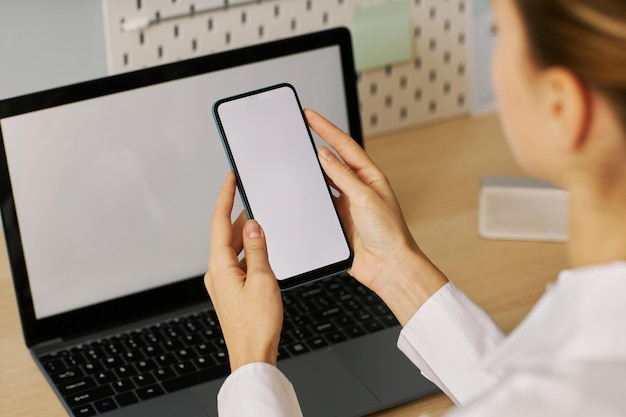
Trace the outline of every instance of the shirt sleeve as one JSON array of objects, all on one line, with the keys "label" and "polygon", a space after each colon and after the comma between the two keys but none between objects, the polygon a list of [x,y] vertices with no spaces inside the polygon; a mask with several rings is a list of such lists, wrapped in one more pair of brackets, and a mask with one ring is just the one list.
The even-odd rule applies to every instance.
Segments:
[{"label": "shirt sleeve", "polygon": [[403,328],[398,339],[398,348],[419,368],[423,375],[434,383],[458,405],[465,405],[498,381],[499,376],[480,368],[480,359],[504,339],[504,334],[484,311],[477,306],[461,291],[449,282],[426,301]]},{"label": "shirt sleeve", "polygon": [[283,373],[274,366],[266,363],[251,363],[241,367],[231,374],[225,381],[218,394],[218,413],[220,417],[301,417],[302,413],[293,387]]},{"label": "shirt sleeve", "polygon": [[574,417],[591,416],[614,417],[622,417],[626,408],[626,396],[622,393],[626,372],[626,363],[620,358],[605,358],[601,360],[564,361],[548,364],[542,363],[509,369],[506,376],[497,386],[480,396],[468,406],[451,411],[444,417]]}]

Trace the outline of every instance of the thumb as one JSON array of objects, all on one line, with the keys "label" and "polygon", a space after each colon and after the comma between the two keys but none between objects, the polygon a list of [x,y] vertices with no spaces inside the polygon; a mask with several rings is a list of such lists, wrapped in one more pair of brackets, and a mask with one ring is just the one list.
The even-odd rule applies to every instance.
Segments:
[{"label": "thumb", "polygon": [[245,224],[243,236],[243,243],[246,261],[247,271],[248,277],[261,273],[269,273],[273,274],[269,262],[265,236],[263,230],[256,220],[251,219]]}]

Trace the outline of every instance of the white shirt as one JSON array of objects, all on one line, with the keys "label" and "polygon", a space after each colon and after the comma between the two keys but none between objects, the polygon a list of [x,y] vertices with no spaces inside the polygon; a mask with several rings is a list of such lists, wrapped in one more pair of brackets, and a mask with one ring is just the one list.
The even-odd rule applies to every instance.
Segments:
[{"label": "white shirt", "polygon": [[[397,345],[426,377],[436,384],[461,407],[450,412],[448,417],[531,416],[626,416],[626,261],[604,265],[563,271],[521,324],[506,338],[488,316],[451,283],[444,286],[419,309],[401,332]],[[218,394],[219,416],[302,416],[292,385],[278,369],[268,364],[255,363],[244,366],[229,376]]]}]

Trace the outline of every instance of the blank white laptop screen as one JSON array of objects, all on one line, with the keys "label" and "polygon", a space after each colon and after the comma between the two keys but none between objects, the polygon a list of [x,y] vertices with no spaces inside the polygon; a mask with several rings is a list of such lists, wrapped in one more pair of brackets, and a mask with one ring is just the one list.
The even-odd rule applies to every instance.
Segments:
[{"label": "blank white laptop screen", "polygon": [[[40,319],[203,274],[206,269],[209,250],[209,221],[214,203],[228,166],[211,114],[211,106],[216,100],[241,92],[284,82],[291,83],[298,91],[303,106],[316,109],[326,115],[342,129],[348,129],[339,46],[333,46],[298,54],[200,75],[2,119],[1,125],[36,317]],[[237,205],[234,215],[242,208]]]}]

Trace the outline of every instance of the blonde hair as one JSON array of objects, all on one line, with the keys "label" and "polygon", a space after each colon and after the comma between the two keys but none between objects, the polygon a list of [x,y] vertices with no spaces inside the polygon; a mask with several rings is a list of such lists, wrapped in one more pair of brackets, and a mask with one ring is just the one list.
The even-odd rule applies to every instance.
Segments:
[{"label": "blonde hair", "polygon": [[558,66],[566,68],[576,75],[582,83],[599,92],[609,100],[621,121],[622,126],[626,132],[626,0],[514,0],[525,26],[532,56],[537,65],[543,68]]}]

